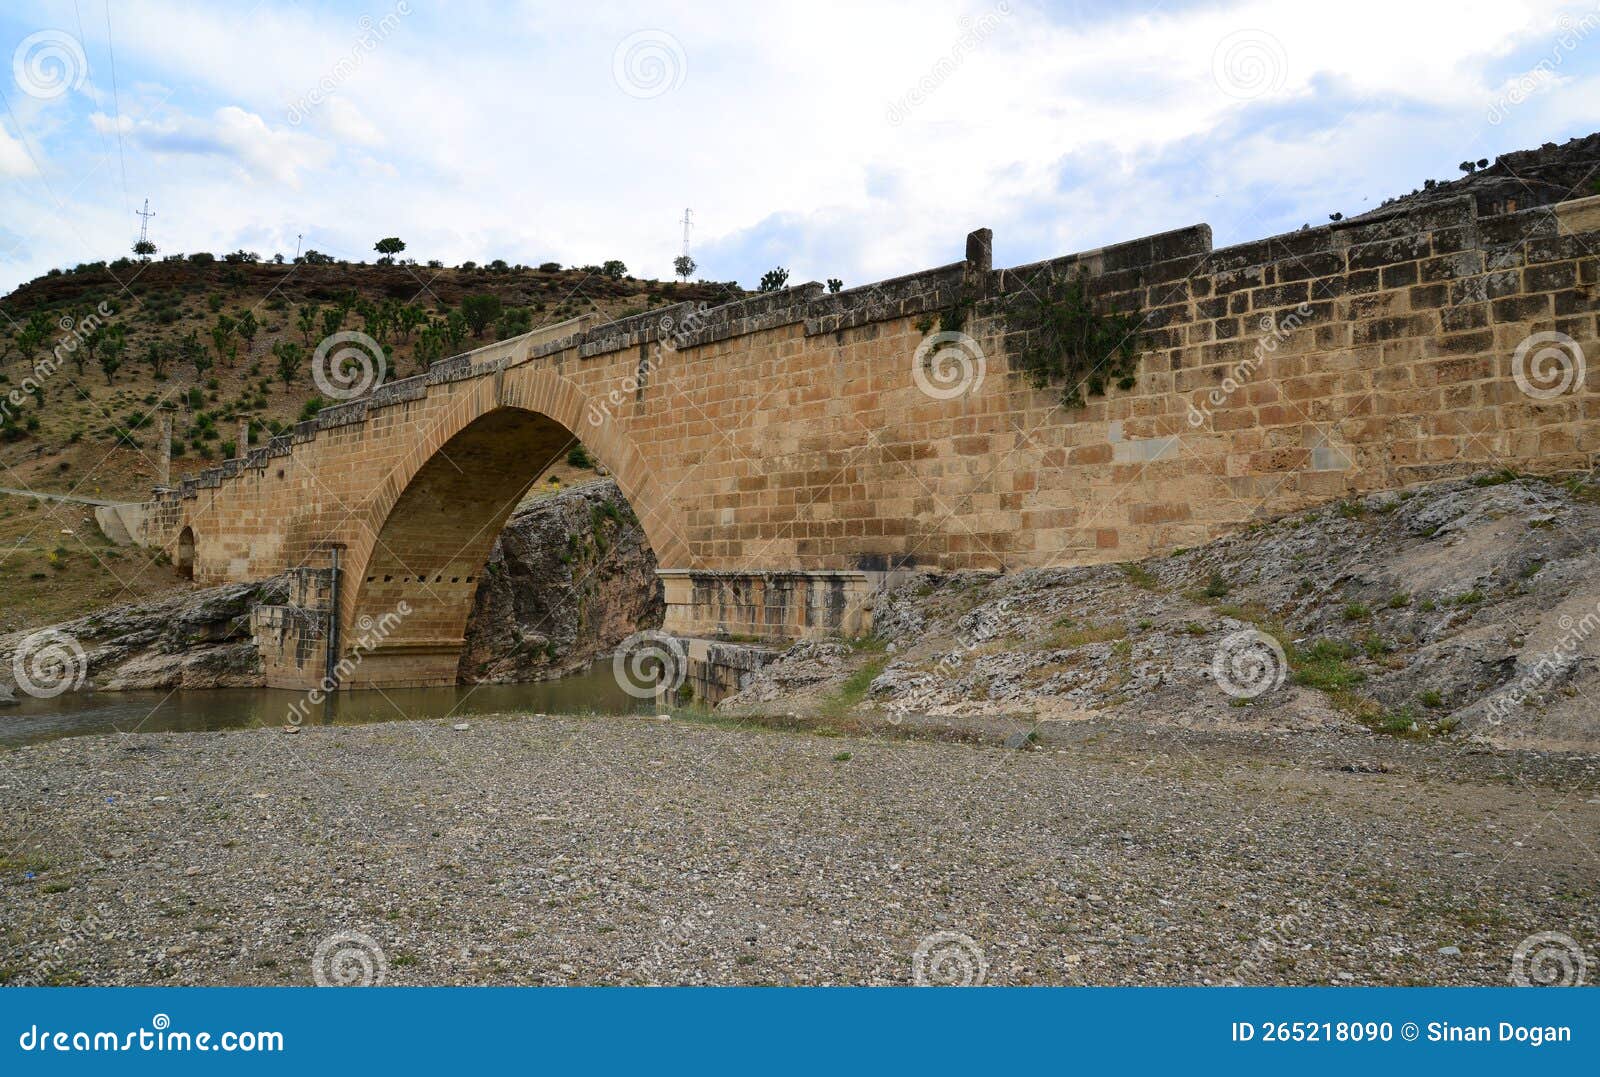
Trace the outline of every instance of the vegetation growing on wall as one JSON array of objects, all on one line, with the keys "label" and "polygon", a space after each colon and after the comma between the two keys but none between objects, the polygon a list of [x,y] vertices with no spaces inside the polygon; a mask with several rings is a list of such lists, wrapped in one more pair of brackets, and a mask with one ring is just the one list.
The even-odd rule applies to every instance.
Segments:
[{"label": "vegetation growing on wall", "polygon": [[1137,365],[1138,317],[1126,312],[1096,310],[1085,273],[1052,278],[1011,300],[1005,311],[1006,335],[1021,342],[1014,352],[1019,368],[1027,372],[1036,388],[1059,386],[1063,404],[1070,407],[1082,406],[1086,395],[1102,395],[1110,383],[1126,390],[1133,387]]}]

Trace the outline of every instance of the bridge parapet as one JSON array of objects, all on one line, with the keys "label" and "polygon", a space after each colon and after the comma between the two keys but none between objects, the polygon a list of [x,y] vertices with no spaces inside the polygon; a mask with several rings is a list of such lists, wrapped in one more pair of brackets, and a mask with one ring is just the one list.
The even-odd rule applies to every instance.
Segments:
[{"label": "bridge parapet", "polygon": [[[770,638],[869,629],[872,594],[882,571],[1043,568],[1134,557],[1209,540],[1251,521],[1335,498],[1495,466],[1547,472],[1588,469],[1600,454],[1600,336],[1594,290],[1600,286],[1600,198],[1490,218],[1470,198],[1420,208],[1394,207],[1371,216],[1216,250],[1204,224],[1016,267],[993,269],[988,235],[975,233],[964,261],[833,294],[813,283],[705,309],[679,303],[612,322],[570,322],[454,357],[297,426],[246,458],[183,480],[144,531],[170,550],[191,527],[201,581],[248,578],[291,568],[331,541],[347,544],[352,583],[344,619],[404,600],[419,612],[368,660],[372,678],[446,677],[491,537],[530,483],[578,437],[615,475],[661,564],[672,632]],[[1064,404],[1062,386],[1038,388],[1016,362],[1030,322],[1012,318],[1015,299],[1038,296],[1041,279],[1086,274],[1094,301],[1136,317],[1138,358],[1129,371]],[[927,349],[955,313],[975,362],[952,388],[929,384]],[[1553,337],[1571,344],[1568,381],[1545,391],[1528,387],[1524,343]]]}]

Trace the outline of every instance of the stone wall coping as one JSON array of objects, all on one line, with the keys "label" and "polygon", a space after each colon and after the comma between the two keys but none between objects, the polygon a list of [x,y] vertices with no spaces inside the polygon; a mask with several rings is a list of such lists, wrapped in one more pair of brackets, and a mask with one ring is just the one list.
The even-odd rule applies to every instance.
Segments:
[{"label": "stone wall coping", "polygon": [[[603,323],[590,313],[440,360],[425,373],[386,384],[359,398],[324,408],[317,416],[270,440],[262,457],[253,452],[245,464],[207,469],[174,489],[155,493],[151,502],[195,497],[199,488],[212,488],[248,467],[264,467],[267,458],[286,455],[321,432],[363,422],[378,410],[424,399],[433,385],[492,375],[508,368],[568,353],[581,361],[666,339],[672,348],[694,347],[802,322],[807,337],[947,308],[963,297],[992,299],[1026,287],[1028,280],[1045,271],[1084,269],[1120,291],[1154,281],[1178,280],[1193,275],[1231,276],[1261,266],[1327,252],[1368,249],[1381,261],[1387,244],[1404,237],[1457,227],[1471,231],[1471,246],[1484,248],[1530,235],[1556,236],[1560,221],[1549,205],[1481,218],[1475,197],[1467,193],[1435,202],[1383,207],[1358,217],[1214,249],[1210,226],[1202,223],[1014,267],[983,271],[964,260],[828,294],[814,281],[705,308],[686,301]],[[1600,195],[1559,204],[1563,213],[1583,213],[1600,204]],[[1527,228],[1549,222],[1542,231]],[[978,294],[967,290],[978,281]]]}]

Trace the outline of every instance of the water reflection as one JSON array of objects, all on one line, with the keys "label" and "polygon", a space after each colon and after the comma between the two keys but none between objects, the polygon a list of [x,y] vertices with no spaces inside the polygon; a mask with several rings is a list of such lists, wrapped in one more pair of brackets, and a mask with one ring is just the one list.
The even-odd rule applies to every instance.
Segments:
[{"label": "water reflection", "polygon": [[[69,736],[123,732],[202,731],[285,725],[292,705],[305,699],[303,693],[269,689],[217,689],[209,690],[69,693],[48,700],[21,696],[18,706],[0,708],[0,745],[18,745]],[[599,661],[580,672],[557,680],[511,685],[484,685],[339,693],[326,704],[312,707],[306,725],[360,724],[420,718],[438,718],[502,712],[621,714],[652,712],[652,704],[629,695],[616,684],[610,660]]]}]

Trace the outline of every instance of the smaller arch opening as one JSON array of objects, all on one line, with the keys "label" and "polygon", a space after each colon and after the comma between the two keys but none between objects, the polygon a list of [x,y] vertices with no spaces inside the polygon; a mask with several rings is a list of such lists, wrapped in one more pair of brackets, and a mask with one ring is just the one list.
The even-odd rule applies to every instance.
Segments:
[{"label": "smaller arch opening", "polygon": [[181,578],[188,579],[193,579],[194,575],[196,539],[192,527],[186,526],[180,533],[177,544],[176,568]]}]

